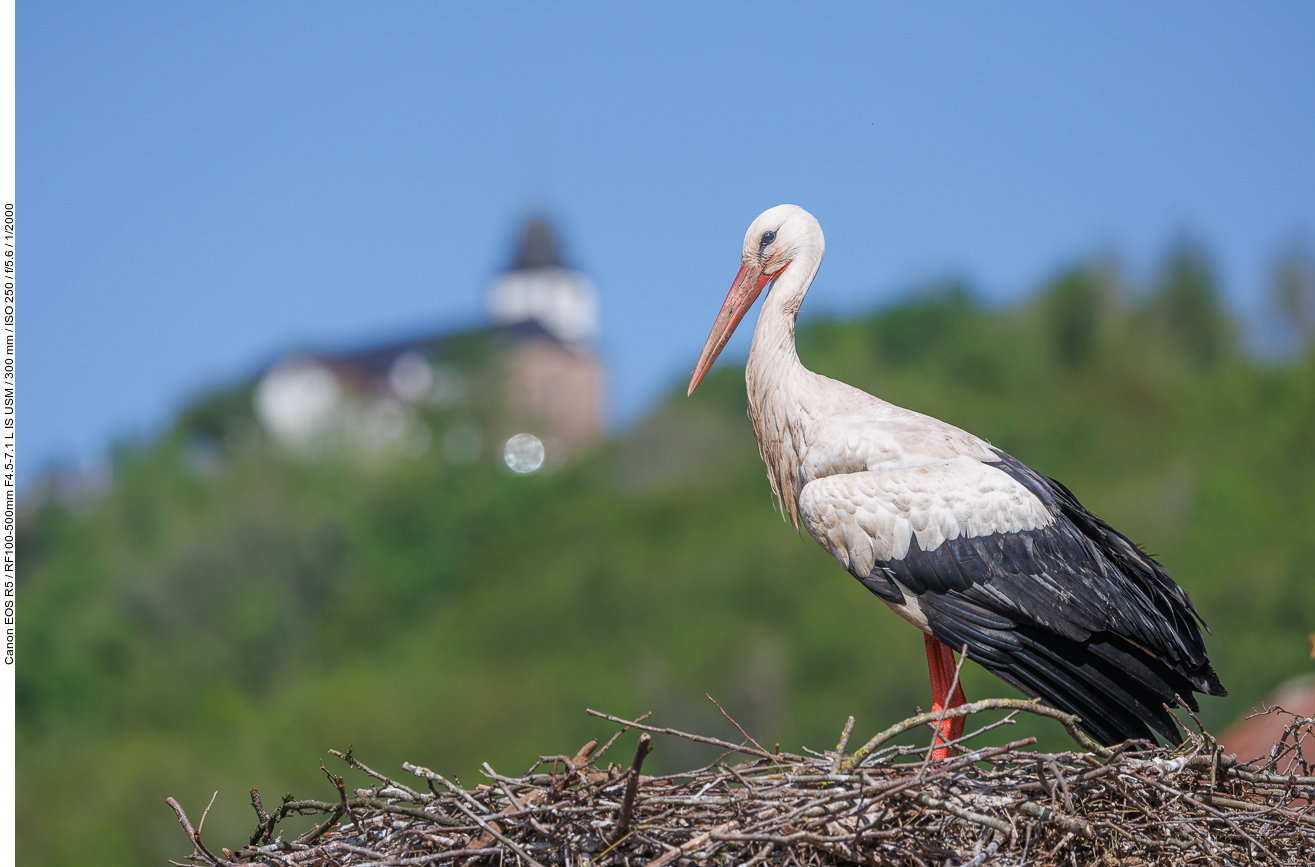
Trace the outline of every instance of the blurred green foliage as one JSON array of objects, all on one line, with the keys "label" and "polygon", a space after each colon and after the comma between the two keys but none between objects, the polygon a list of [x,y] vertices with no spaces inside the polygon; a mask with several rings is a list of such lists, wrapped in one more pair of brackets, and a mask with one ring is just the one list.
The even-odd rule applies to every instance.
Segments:
[{"label": "blurred green foliage", "polygon": [[[215,788],[221,790],[204,832],[211,845],[241,846],[254,823],[246,791],[258,785],[268,806],[289,789],[303,796],[331,796],[317,765],[326,748],[352,746],[369,765],[394,773],[407,758],[477,782],[480,762],[518,772],[543,753],[569,752],[610,728],[583,714],[587,706],[629,716],[652,710],[658,723],[738,737],[703,696],[710,692],[762,743],[829,748],[852,712],[864,737],[929,699],[920,637],[776,515],[745,413],[742,372],[721,368],[691,400],[675,394],[639,425],[554,473],[516,478],[488,462],[453,468],[437,454],[366,462],[341,454],[300,460],[259,441],[246,385],[198,400],[159,441],[117,450],[110,490],[85,502],[31,494],[20,521],[19,850],[24,864],[156,864],[189,850],[163,798],[178,796],[196,819]],[[1148,547],[1192,594],[1213,630],[1211,655],[1231,697],[1204,704],[1206,724],[1223,726],[1287,677],[1310,668],[1305,637],[1315,622],[1315,357],[1271,365],[1242,354],[1205,258],[1188,249],[1174,256],[1151,294],[1130,301],[1112,269],[1096,263],[1062,275],[1028,305],[988,310],[960,286],[920,295],[882,313],[851,321],[812,319],[799,330],[799,355],[812,368],[973,431],[1070,486],[1087,505]],[[660,738],[652,765],[674,770],[710,758],[686,743]],[[969,697],[1012,694],[1001,682],[970,665],[964,676]],[[1028,721],[992,734],[1065,743],[1057,728]],[[456,419],[437,412],[428,420],[438,437]]]}]

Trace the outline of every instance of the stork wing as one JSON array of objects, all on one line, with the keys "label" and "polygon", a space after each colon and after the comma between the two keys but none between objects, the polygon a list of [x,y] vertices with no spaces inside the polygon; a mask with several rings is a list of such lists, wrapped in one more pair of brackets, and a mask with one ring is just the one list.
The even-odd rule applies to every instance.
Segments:
[{"label": "stork wing", "polygon": [[1149,735],[1148,723],[1172,742],[1180,739],[1164,704],[1174,705],[1177,694],[1195,710],[1192,689],[1214,695],[1226,694],[1207,661],[1194,603],[1156,561],[1083,507],[1065,487],[997,450],[1000,460],[990,464],[968,459],[827,477],[810,482],[800,494],[800,511],[811,534],[876,595],[894,606],[917,607],[916,617],[933,636],[955,649],[968,645],[968,656],[1024,692],[1081,716],[1092,735],[1108,743]]}]

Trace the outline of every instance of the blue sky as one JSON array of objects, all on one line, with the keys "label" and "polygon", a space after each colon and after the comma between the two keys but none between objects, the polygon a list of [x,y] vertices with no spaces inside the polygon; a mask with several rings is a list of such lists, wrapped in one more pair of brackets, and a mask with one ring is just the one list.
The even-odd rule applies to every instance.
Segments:
[{"label": "blue sky", "polygon": [[[1149,274],[1171,241],[1188,233],[1212,250],[1234,306],[1258,311],[1274,254],[1295,239],[1315,239],[1315,3],[1168,3],[814,4],[74,3],[46,0],[18,4],[18,155],[22,474],[95,460],[116,437],[151,433],[196,390],[248,373],[292,346],[345,346],[422,329],[480,321],[487,282],[505,263],[518,220],[543,206],[559,219],[569,255],[599,286],[613,423],[628,422],[690,371],[737,266],[742,232],[761,210],[784,201],[808,207],[825,227],[829,254],[804,311],[871,310],[923,281],[960,275],[997,301],[1022,296],[1063,265],[1100,252],[1118,252],[1134,276]],[[743,356],[748,327],[726,354]]]}]

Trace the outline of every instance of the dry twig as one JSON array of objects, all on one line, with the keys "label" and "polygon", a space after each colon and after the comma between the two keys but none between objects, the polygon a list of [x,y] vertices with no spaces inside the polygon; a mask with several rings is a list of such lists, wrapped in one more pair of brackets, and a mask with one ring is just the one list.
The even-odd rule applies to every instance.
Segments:
[{"label": "dry twig", "polygon": [[[251,792],[258,823],[249,845],[221,857],[208,850],[176,801],[169,799],[193,849],[185,859],[195,865],[319,867],[524,864],[534,867],[618,867],[734,863],[764,867],[821,867],[843,863],[971,867],[1132,863],[1153,867],[1190,863],[1303,865],[1315,861],[1315,781],[1293,748],[1315,734],[1315,720],[1295,718],[1266,762],[1241,766],[1233,756],[1221,756],[1208,734],[1194,735],[1188,756],[1144,743],[1093,749],[1072,716],[1029,702],[996,699],[965,705],[964,714],[997,708],[1038,714],[1061,722],[1083,749],[1055,754],[1034,752],[1031,737],[993,748],[970,744],[993,724],[956,740],[962,753],[944,762],[925,762],[922,747],[877,749],[898,735],[959,712],[919,715],[887,728],[845,759],[850,722],[834,752],[794,756],[592,712],[624,727],[665,734],[748,755],[739,765],[723,758],[685,775],[640,778],[650,734],[642,734],[631,769],[625,775],[598,766],[597,740],[571,756],[545,756],[542,761],[568,765],[566,775],[531,772],[507,778],[484,766],[493,785],[467,790],[433,771],[407,763],[403,768],[428,782],[433,793],[420,793],[366,767],[346,753],[333,753],[375,783],[349,800],[343,780],[326,771],[340,795],[336,802],[285,800],[271,815]],[[319,816],[311,831],[288,843],[284,823],[292,816]]]}]

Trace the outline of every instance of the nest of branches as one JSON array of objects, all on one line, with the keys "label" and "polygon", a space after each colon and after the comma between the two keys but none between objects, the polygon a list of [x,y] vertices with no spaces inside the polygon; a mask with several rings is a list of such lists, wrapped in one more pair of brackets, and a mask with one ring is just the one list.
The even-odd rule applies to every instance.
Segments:
[{"label": "nest of branches", "polygon": [[[187,860],[216,867],[353,865],[508,864],[573,867],[688,864],[789,865],[856,863],[908,865],[1052,865],[1315,864],[1315,777],[1302,756],[1303,741],[1313,736],[1315,720],[1293,718],[1267,760],[1241,765],[1202,730],[1191,732],[1176,751],[1136,741],[1109,750],[1090,741],[1068,715],[1033,702],[991,698],[937,714],[920,714],[890,727],[850,753],[851,717],[835,750],[798,755],[764,749],[748,736],[739,744],[588,711],[621,727],[603,747],[593,740],[572,756],[545,756],[521,776],[505,776],[484,764],[486,781],[469,790],[425,767],[403,764],[408,776],[398,780],[371,769],[348,751],[331,753],[375,782],[349,795],[343,778],[326,769],[336,800],[285,800],[267,813],[256,789],[251,792],[258,823],[247,844],[236,850],[208,848],[176,800],[168,799],[195,849]],[[976,749],[973,740],[1019,713],[1040,714],[1062,724],[1081,748],[1061,753],[1037,752],[1032,738]],[[933,761],[931,748],[887,745],[904,732],[932,727],[940,719],[1008,708],[1010,715],[952,742],[959,754]],[[653,732],[723,748],[721,758],[702,768],[668,776],[641,775]],[[633,729],[641,730],[632,761],[622,766],[601,761],[620,735]],[[313,815],[316,825],[293,839],[286,836],[286,818]]]}]

